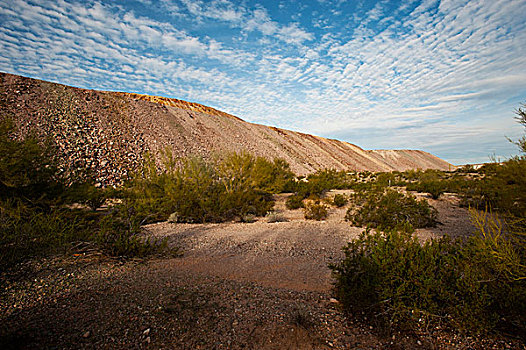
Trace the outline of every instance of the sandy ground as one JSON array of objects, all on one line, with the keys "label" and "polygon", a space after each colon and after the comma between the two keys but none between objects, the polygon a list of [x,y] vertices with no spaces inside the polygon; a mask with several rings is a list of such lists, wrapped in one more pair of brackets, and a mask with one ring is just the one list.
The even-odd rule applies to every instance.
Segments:
[{"label": "sandy ground", "polygon": [[[343,257],[341,248],[349,241],[359,236],[363,229],[351,226],[344,218],[347,208],[330,208],[327,220],[321,221],[304,220],[302,209],[288,211],[285,206],[286,195],[278,195],[275,211],[288,220],[287,222],[268,223],[265,217],[253,223],[191,224],[182,224],[160,223],[145,227],[153,237],[168,237],[171,245],[179,247],[185,252],[181,261],[186,269],[196,272],[213,274],[220,277],[234,280],[255,282],[270,287],[325,292],[331,289],[332,281],[328,264],[337,262]],[[459,206],[454,196],[446,196],[438,201],[429,200],[439,211],[439,225],[435,228],[418,230],[416,234],[423,239],[440,236],[446,233],[453,237],[464,235],[472,230],[467,211]],[[327,195],[332,196],[337,193],[344,193],[348,191],[333,191]]]},{"label": "sandy ground", "polygon": [[[30,263],[15,274],[2,276],[0,307],[0,348],[107,349],[346,349],[450,349],[525,348],[519,341],[507,339],[476,339],[449,333],[410,334],[386,336],[369,324],[365,325],[352,316],[343,316],[336,300],[331,299],[331,275],[327,265],[342,258],[341,247],[363,230],[351,227],[343,219],[346,209],[331,209],[328,220],[320,222],[305,221],[301,210],[287,211],[284,206],[284,196],[279,196],[276,208],[289,222],[268,223],[264,217],[253,223],[231,223],[198,225],[162,223],[146,226],[147,233],[156,237],[168,237],[170,244],[180,247],[183,253],[182,257],[155,259],[146,262],[110,260],[94,252]],[[454,236],[471,230],[467,212],[458,206],[454,197],[447,195],[437,201],[429,201],[439,209],[441,225],[431,230],[419,230],[418,235],[424,239],[448,232]]]}]

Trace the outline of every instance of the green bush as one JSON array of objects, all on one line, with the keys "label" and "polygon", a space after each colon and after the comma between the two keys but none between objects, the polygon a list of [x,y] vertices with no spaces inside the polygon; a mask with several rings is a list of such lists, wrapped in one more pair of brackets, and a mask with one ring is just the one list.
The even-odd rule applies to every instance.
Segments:
[{"label": "green bush", "polygon": [[59,210],[44,211],[37,207],[30,207],[21,200],[16,198],[0,201],[0,268],[6,268],[14,264],[27,259],[43,256],[52,253],[65,252],[71,242],[89,240],[92,227],[87,217],[65,209]]},{"label": "green bush", "polygon": [[304,200],[303,196],[296,194],[295,194],[288,197],[285,204],[288,209],[291,210],[299,209],[304,207],[303,198]]},{"label": "green bush", "polygon": [[437,310],[454,295],[449,290],[456,278],[454,270],[447,268],[454,259],[454,254],[459,248],[454,245],[449,245],[447,241],[432,241],[423,246],[410,233],[393,230],[383,233],[366,230],[358,239],[352,241],[344,248],[345,258],[341,263],[330,266],[336,279],[336,295],[348,311],[359,312],[366,310],[388,327],[414,325],[422,317],[434,315],[442,317]]},{"label": "green bush", "polygon": [[63,203],[75,203],[87,205],[91,210],[95,210],[101,207],[109,196],[109,190],[101,188],[95,187],[92,182],[83,182],[79,183],[74,183],[65,189],[61,197]]},{"label": "green bush", "polygon": [[323,169],[309,175],[305,178],[303,177],[299,177],[295,180],[290,180],[284,187],[284,191],[289,192],[293,192],[304,199],[310,197],[321,197],[323,194],[332,189],[347,189],[352,188],[356,180],[355,175],[344,171],[337,171],[333,169]]},{"label": "green bush", "polygon": [[488,206],[492,208],[492,210],[519,218],[526,217],[526,156],[513,158],[501,164],[495,164],[482,168],[483,177],[479,179],[475,179],[462,189],[461,193],[464,205],[483,209]]},{"label": "green bush", "polygon": [[319,202],[308,202],[305,204],[304,211],[304,215],[305,219],[311,220],[315,220],[320,221],[326,219],[328,215],[327,207],[323,204]]},{"label": "green bush", "polygon": [[382,193],[375,192],[369,193],[358,193],[353,198],[357,208],[351,206],[348,210],[345,217],[346,220],[357,226],[366,226],[378,228],[387,229],[398,227],[402,225],[409,224],[415,228],[431,227],[436,225],[437,221],[437,213],[435,209],[427,203],[424,199],[418,200],[411,194],[406,195],[394,190],[388,189]]},{"label": "green bush", "polygon": [[279,193],[284,191],[286,185],[294,178],[294,174],[290,169],[290,165],[282,159],[276,158],[272,162],[262,157],[256,157],[253,171],[251,177],[253,178],[252,183],[253,187],[266,192],[273,193]]},{"label": "green bush", "polygon": [[508,329],[524,329],[526,310],[526,262],[524,232],[518,235],[504,235],[499,224],[485,216],[479,219],[478,233],[466,241],[452,241],[446,237],[421,244],[416,237],[406,231],[389,230],[383,233],[366,230],[359,238],[352,241],[344,248],[345,258],[339,263],[330,266],[336,279],[335,292],[347,311],[354,312],[366,311],[387,328],[426,328],[430,325],[449,326],[478,333],[493,330],[499,323]]},{"label": "green bush", "polygon": [[142,234],[141,227],[145,220],[137,214],[134,208],[122,205],[115,208],[107,214],[100,222],[100,227],[94,239],[104,251],[110,255],[122,257],[143,257],[157,253],[165,252],[168,250],[167,239],[153,239],[146,237]]},{"label": "green bush", "polygon": [[429,180],[431,181],[417,182],[406,185],[406,189],[410,191],[415,191],[423,193],[429,193],[433,199],[437,199],[446,191],[447,185],[446,181],[436,180]]},{"label": "green bush", "polygon": [[336,194],[333,199],[333,201],[334,205],[338,207],[342,207],[346,205],[348,201],[346,197],[344,195],[340,194]]},{"label": "green bush", "polygon": [[247,215],[264,216],[274,205],[272,193],[279,190],[289,178],[286,162],[278,161],[271,162],[263,158],[256,158],[246,153],[240,154],[233,153],[221,160],[210,162],[197,158],[177,160],[167,153],[164,161],[163,170],[158,170],[153,161],[148,161],[143,171],[130,182],[124,199],[137,210],[143,217],[149,215],[149,221],[166,220],[171,214],[180,222],[220,222],[237,218],[241,219]]},{"label": "green bush", "polygon": [[52,157],[52,148],[49,142],[39,142],[38,138],[34,135],[29,135],[22,139],[15,138],[16,131],[12,120],[3,118],[0,122],[0,197],[5,198],[15,196],[20,198],[23,197],[30,200],[41,199],[41,197],[55,192],[53,188],[55,184],[55,168]]},{"label": "green bush", "polygon": [[[101,189],[86,181],[71,177],[65,180],[57,176],[50,143],[40,142],[36,136],[29,135],[21,139],[14,137],[16,133],[11,120],[5,119],[0,122],[0,269],[8,268],[22,261],[56,253],[64,253],[77,242],[87,242],[96,243],[111,255],[143,256],[162,247],[139,237],[136,227],[132,225],[129,219],[125,226],[124,221],[112,214],[101,220],[101,214],[93,211],[102,205],[109,194],[107,190]],[[92,210],[71,209],[68,204],[78,203],[88,205]],[[115,210],[120,211],[119,206]]]},{"label": "green bush", "polygon": [[401,173],[396,171],[394,172],[390,172],[378,173],[375,181],[374,182],[375,186],[380,189],[382,188],[394,186],[402,186],[406,183]]}]

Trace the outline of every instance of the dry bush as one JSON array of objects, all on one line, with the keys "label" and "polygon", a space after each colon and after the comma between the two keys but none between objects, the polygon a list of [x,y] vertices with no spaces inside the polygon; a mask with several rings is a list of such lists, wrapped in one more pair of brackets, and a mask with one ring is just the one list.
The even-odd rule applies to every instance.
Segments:
[{"label": "dry bush", "polygon": [[315,220],[319,221],[324,220],[328,217],[328,213],[327,206],[317,201],[311,202],[313,201],[309,201],[305,204],[304,211],[304,215],[305,219],[310,220]]}]

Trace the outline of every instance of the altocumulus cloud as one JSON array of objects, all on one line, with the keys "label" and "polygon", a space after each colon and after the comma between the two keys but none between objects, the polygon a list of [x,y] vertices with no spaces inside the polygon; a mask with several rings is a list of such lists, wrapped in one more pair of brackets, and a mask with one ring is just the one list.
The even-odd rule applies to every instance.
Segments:
[{"label": "altocumulus cloud", "polygon": [[87,88],[131,91],[187,99],[216,107],[248,120],[345,140],[367,148],[414,148],[429,151],[454,163],[487,161],[490,155],[509,156],[516,150],[503,136],[517,137],[522,129],[513,122],[513,112],[526,98],[526,30],[526,3],[522,0],[464,0],[380,1],[356,2],[317,0],[297,2],[293,0],[236,2],[232,0],[193,1],[185,0],[88,1],[0,0],[0,70]]}]

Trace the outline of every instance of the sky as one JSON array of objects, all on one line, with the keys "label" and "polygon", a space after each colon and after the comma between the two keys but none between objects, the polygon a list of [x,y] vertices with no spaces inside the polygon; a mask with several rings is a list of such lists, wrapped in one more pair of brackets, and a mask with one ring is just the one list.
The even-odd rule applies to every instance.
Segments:
[{"label": "sky", "polygon": [[517,155],[519,149],[505,138],[517,139],[525,131],[514,119],[514,113],[526,100],[526,0],[408,0],[404,1],[280,0],[192,0],[82,0],[0,0],[0,71],[91,89],[134,92],[178,98],[207,105],[235,115],[247,121],[289,129],[349,142],[366,149],[422,149],[455,164],[478,163]]}]

